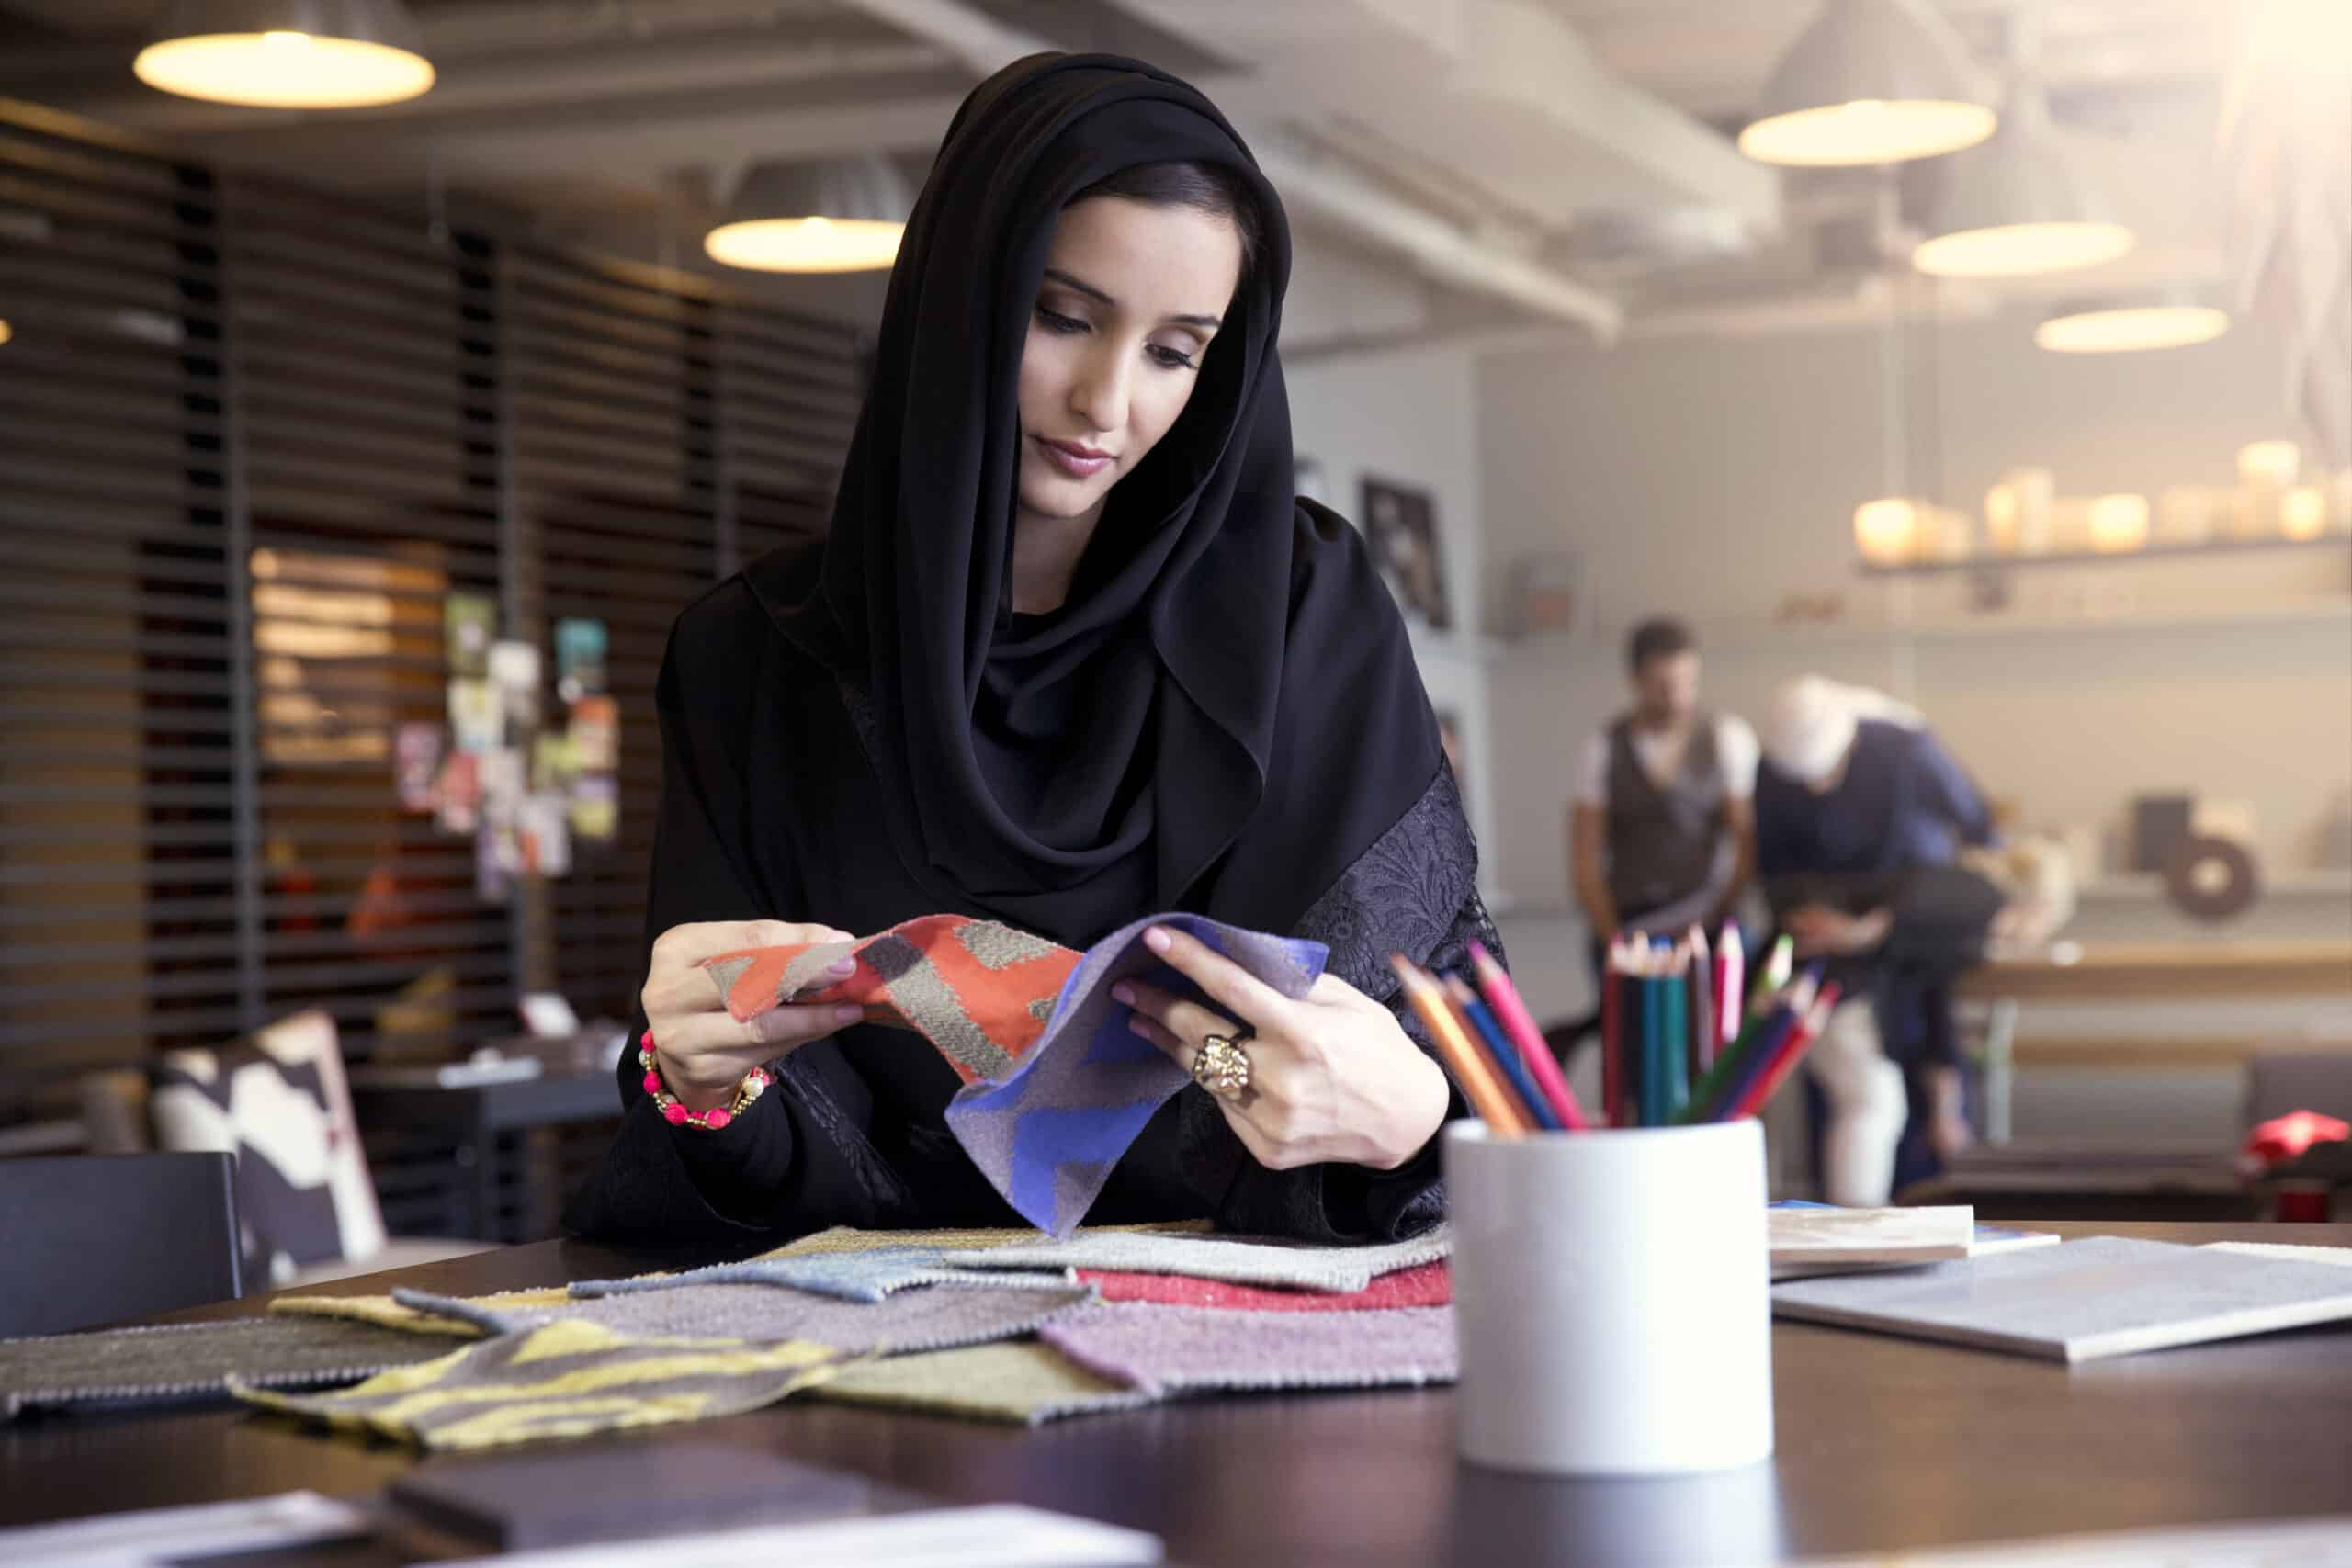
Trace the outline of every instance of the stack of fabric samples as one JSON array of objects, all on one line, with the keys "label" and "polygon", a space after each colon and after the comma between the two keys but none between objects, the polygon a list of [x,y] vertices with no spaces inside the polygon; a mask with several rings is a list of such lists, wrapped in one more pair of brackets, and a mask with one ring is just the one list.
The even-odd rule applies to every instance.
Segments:
[{"label": "stack of fabric samples", "polygon": [[[462,1299],[414,1292],[277,1298],[268,1318],[0,1342],[0,1414],[51,1405],[225,1393],[283,1414],[435,1450],[463,1450],[738,1414],[792,1395],[1024,1424],[1224,1391],[1405,1386],[1453,1382],[1456,1365],[1446,1232],[1377,1247],[1320,1247],[1218,1235],[1199,1229],[1106,1227],[1056,1239],[1035,1231],[822,1232],[737,1264]],[[160,1356],[174,1369],[165,1380],[146,1368]]]}]

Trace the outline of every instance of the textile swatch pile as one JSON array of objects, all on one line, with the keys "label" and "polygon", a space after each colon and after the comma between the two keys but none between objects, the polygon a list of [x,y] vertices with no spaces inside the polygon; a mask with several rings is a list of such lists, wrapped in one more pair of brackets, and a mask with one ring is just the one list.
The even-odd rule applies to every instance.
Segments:
[{"label": "textile swatch pile", "polygon": [[[1103,1227],[1058,1240],[1032,1231],[822,1232],[740,1263],[466,1299],[424,1294],[280,1297],[262,1319],[0,1341],[0,1411],[225,1393],[264,1408],[431,1450],[466,1450],[738,1414],[792,1395],[1027,1425],[1222,1391],[1411,1386],[1453,1382],[1456,1359],[1445,1231],[1386,1246],[1323,1248],[1217,1235],[1198,1229]],[[300,1392],[370,1374],[348,1388]]]}]

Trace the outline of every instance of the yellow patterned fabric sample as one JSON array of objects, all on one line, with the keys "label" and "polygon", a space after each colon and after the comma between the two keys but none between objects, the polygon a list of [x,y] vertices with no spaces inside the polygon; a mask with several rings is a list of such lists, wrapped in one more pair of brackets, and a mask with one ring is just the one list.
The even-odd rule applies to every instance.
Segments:
[{"label": "yellow patterned fabric sample", "polygon": [[1027,1341],[990,1344],[895,1357],[845,1367],[813,1390],[810,1397],[828,1402],[869,1405],[1034,1426],[1064,1416],[1138,1407],[1157,1402],[1158,1396],[1089,1371],[1046,1344]]},{"label": "yellow patterned fabric sample", "polygon": [[842,1356],[831,1348],[797,1340],[753,1347],[739,1340],[629,1338],[594,1324],[570,1320],[469,1346],[435,1360],[388,1371],[345,1390],[322,1394],[282,1394],[232,1382],[230,1390],[250,1404],[325,1422],[340,1429],[388,1437],[435,1450],[466,1450],[732,1415],[764,1405],[831,1375]]}]

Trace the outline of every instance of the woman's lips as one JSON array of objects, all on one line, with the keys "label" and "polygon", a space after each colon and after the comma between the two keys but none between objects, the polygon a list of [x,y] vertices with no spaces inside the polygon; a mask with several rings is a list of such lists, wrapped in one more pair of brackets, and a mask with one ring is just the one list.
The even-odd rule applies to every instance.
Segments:
[{"label": "woman's lips", "polygon": [[1112,465],[1116,459],[1107,455],[1085,456],[1092,449],[1040,437],[1033,438],[1054,464],[1063,472],[1074,478],[1091,477]]}]

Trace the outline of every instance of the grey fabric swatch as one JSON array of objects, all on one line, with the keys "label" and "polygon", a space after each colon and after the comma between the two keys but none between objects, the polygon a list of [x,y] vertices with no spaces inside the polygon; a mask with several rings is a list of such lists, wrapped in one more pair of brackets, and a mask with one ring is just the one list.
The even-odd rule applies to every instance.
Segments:
[{"label": "grey fabric swatch", "polygon": [[1103,1232],[1069,1239],[946,1253],[943,1260],[951,1267],[968,1269],[1068,1268],[1179,1275],[1238,1283],[1342,1292],[1364,1290],[1375,1277],[1450,1256],[1450,1229],[1443,1225],[1405,1241],[1362,1247],[1320,1247],[1217,1235]]},{"label": "grey fabric swatch", "polygon": [[481,1303],[396,1289],[394,1298],[410,1308],[475,1324],[495,1336],[522,1332],[559,1320],[588,1321],[628,1337],[810,1342],[850,1352],[903,1353],[973,1345],[1028,1334],[1058,1314],[1096,1300],[1092,1287],[1060,1283],[969,1290],[949,1286],[905,1291],[869,1304],[764,1284],[694,1283],[660,1291],[633,1292],[577,1301],[561,1307],[493,1308]]},{"label": "grey fabric swatch", "polygon": [[[673,1289],[685,1284],[754,1284],[794,1289],[863,1303],[879,1303],[897,1291],[917,1285],[945,1284],[997,1285],[1007,1281],[1004,1274],[944,1267],[941,1248],[922,1247],[883,1247],[857,1252],[831,1252],[756,1259],[704,1268],[676,1274],[575,1282],[569,1288],[574,1297],[587,1298]],[[1025,1271],[1011,1281],[1023,1287],[1070,1283],[1075,1276],[1066,1269]]]},{"label": "grey fabric swatch", "polygon": [[366,1324],[329,1318],[255,1315],[205,1323],[153,1326],[0,1340],[0,1420],[28,1409],[89,1403],[225,1398],[227,1380],[232,1376],[255,1388],[301,1388],[356,1382],[386,1369],[425,1361],[448,1352],[447,1341]]},{"label": "grey fabric swatch", "polygon": [[1386,1309],[1343,1313],[1251,1312],[1124,1302],[1090,1307],[1065,1314],[1041,1329],[1041,1339],[1097,1375],[1152,1393],[1407,1386],[1451,1383],[1459,1376],[1455,1321],[1452,1307]]}]

